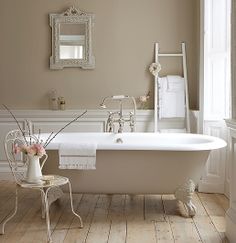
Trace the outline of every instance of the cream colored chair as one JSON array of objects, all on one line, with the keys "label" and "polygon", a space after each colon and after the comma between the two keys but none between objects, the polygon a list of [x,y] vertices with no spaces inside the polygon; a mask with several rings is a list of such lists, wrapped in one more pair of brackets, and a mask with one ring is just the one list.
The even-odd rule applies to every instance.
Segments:
[{"label": "cream colored chair", "polygon": [[[4,221],[2,225],[2,234],[6,233],[5,232],[5,227],[7,222],[14,217],[17,212],[18,206],[18,190],[25,188],[29,189],[38,190],[41,192],[42,206],[42,218],[46,217],[47,233],[47,238],[48,242],[52,242],[50,226],[50,219],[49,208],[51,203],[59,198],[62,194],[61,186],[68,184],[69,190],[70,201],[72,213],[79,219],[81,228],[83,227],[83,223],[81,217],[74,211],[71,184],[68,178],[57,175],[53,175],[49,177],[50,179],[46,180],[39,184],[34,184],[26,182],[25,173],[27,169],[27,161],[22,153],[16,155],[14,152],[14,144],[25,144],[25,139],[22,134],[21,130],[13,130],[8,132],[5,138],[5,142],[4,146],[7,159],[13,176],[16,184],[15,193],[15,208],[12,214],[7,217]],[[26,139],[31,141],[35,139],[35,136],[31,135],[25,135]],[[44,162],[41,163],[41,169],[43,168]]]}]

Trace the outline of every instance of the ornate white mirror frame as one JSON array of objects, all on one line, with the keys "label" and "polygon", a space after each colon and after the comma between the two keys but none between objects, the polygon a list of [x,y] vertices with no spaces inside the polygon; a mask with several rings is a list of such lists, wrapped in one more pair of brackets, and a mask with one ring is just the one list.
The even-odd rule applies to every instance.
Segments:
[{"label": "ornate white mirror frame", "polygon": [[[50,58],[50,69],[62,69],[65,67],[80,67],[84,69],[95,69],[95,58],[92,52],[92,36],[93,32],[94,20],[95,15],[91,13],[87,13],[75,8],[76,7],[72,6],[64,12],[60,14],[49,14],[50,20],[50,26],[52,29],[52,55]],[[62,24],[69,24],[74,25],[78,24],[78,26],[84,24],[85,35],[84,42],[83,58],[77,59],[76,58],[72,59],[68,58],[64,59],[60,58],[60,31]]]}]

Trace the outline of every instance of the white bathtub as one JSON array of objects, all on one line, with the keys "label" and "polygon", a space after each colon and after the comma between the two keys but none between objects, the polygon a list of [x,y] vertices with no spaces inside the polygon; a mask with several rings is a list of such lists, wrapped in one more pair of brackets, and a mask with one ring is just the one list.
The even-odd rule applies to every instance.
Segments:
[{"label": "white bathtub", "polygon": [[83,171],[79,170],[62,170],[58,169],[58,152],[49,153],[49,158],[45,166],[45,173],[60,174],[70,178],[73,186],[73,190],[77,192],[98,193],[121,193],[144,194],[173,194],[188,207],[190,216],[195,214],[195,208],[190,200],[195,187],[194,184],[198,183],[208,157],[211,150],[218,149],[226,146],[226,142],[221,139],[209,136],[196,134],[179,134],[168,133],[164,134],[154,133],[124,133],[120,134],[106,133],[66,133],[58,135],[52,143],[48,147],[49,150],[57,150],[60,143],[97,142],[97,153],[96,170]]}]

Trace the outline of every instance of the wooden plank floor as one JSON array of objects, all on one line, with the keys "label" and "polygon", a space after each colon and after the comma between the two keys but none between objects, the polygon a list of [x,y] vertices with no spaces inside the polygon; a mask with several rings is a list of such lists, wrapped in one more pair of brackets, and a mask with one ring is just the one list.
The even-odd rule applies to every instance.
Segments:
[{"label": "wooden plank floor", "polygon": [[[169,243],[173,242],[182,243],[189,243],[200,242],[209,243],[228,242],[225,236],[225,213],[230,204],[225,196],[217,194],[211,194],[195,193],[194,198],[194,202],[197,207],[197,215],[193,218],[181,217],[180,214],[186,215],[185,209],[181,203],[177,202],[173,195],[114,195],[74,194],[74,205],[76,210],[82,216],[84,223],[84,229],[78,229],[79,220],[71,214],[68,194],[64,195],[59,202],[53,204],[50,209],[51,225],[53,242],[58,243],[62,242],[67,243],[157,243]],[[46,242],[46,229],[45,220],[41,219],[40,193],[36,191],[23,189],[20,193],[19,198],[19,209],[17,214],[11,221],[7,223],[5,235],[0,235],[0,242],[15,243],[41,243]],[[0,223],[10,214],[14,206],[14,183],[0,180]]]}]

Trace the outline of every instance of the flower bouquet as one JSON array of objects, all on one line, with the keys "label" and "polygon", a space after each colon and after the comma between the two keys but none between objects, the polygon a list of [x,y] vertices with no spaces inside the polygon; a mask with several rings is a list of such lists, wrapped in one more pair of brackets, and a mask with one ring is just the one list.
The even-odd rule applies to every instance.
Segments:
[{"label": "flower bouquet", "polygon": [[[28,164],[27,168],[26,177],[26,181],[30,183],[40,183],[41,181],[42,174],[41,170],[48,157],[46,152],[46,148],[56,136],[72,123],[74,122],[84,115],[88,111],[86,110],[81,114],[69,122],[55,133],[51,132],[47,139],[44,141],[40,138],[41,132],[39,128],[38,134],[33,134],[30,128],[30,124],[26,119],[27,130],[25,131],[22,129],[18,121],[15,116],[7,106],[3,105],[6,110],[8,110],[11,115],[15,121],[19,129],[19,131],[22,137],[18,140],[15,141],[12,150],[13,154],[23,153],[26,157],[26,163]],[[42,162],[40,166],[40,158],[45,157]]]},{"label": "flower bouquet", "polygon": [[150,91],[145,95],[139,96],[138,101],[140,104],[140,109],[147,109],[148,107],[148,103],[147,105],[149,98],[150,100]]}]

